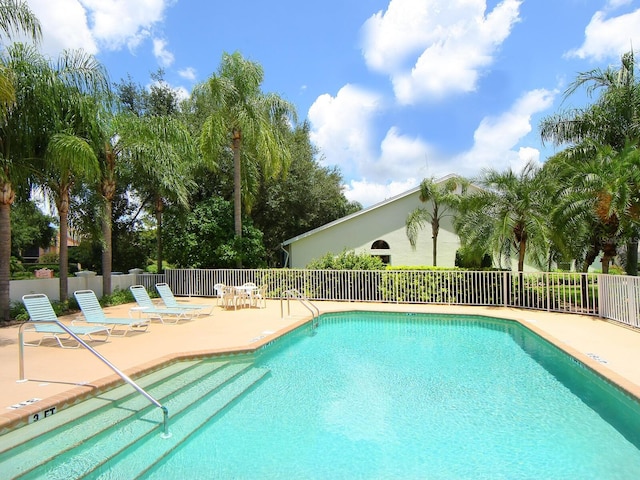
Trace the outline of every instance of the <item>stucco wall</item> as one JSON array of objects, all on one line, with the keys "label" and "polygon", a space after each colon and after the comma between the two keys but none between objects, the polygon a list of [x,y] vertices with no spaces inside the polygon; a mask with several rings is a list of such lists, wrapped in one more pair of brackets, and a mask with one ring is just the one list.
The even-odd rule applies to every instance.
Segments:
[{"label": "stucco wall", "polygon": [[[430,208],[428,204],[420,202],[418,191],[375,208],[360,213],[344,220],[330,224],[315,231],[311,235],[303,236],[289,245],[289,268],[303,268],[311,261],[328,253],[338,254],[344,250],[354,250],[359,253],[364,252],[390,255],[390,265],[401,266],[432,265],[432,239],[430,224],[425,225],[419,234],[415,251],[411,246],[406,235],[405,222],[409,213],[417,208]],[[452,227],[450,217],[442,219],[438,240],[438,266],[454,266],[455,253],[459,246],[459,240]],[[385,240],[391,248],[386,252],[381,250],[371,251],[372,243],[377,240]]]}]

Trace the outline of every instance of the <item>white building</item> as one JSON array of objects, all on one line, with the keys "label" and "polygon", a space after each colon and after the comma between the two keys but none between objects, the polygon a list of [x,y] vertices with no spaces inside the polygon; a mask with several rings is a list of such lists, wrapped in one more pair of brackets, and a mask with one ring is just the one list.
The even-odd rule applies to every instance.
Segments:
[{"label": "white building", "polygon": [[[350,215],[344,217],[283,242],[282,247],[286,251],[285,266],[291,268],[303,268],[312,261],[329,253],[338,254],[345,250],[380,256],[387,264],[395,266],[424,266],[433,265],[433,249],[431,225],[427,223],[419,234],[415,249],[411,246],[406,233],[406,221],[409,213],[418,208],[431,209],[431,202],[424,203],[420,201],[420,186]],[[437,266],[453,267],[455,263],[455,254],[460,245],[459,237],[454,233],[451,215],[441,219],[437,245]],[[440,179],[436,183],[444,182],[455,175],[449,175]]]}]

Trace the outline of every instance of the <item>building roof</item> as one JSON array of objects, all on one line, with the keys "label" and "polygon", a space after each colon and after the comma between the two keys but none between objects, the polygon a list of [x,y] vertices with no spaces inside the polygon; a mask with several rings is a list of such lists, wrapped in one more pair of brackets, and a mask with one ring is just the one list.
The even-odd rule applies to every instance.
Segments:
[{"label": "building roof", "polygon": [[[420,184],[418,186],[366,208],[328,223],[309,231],[287,240],[281,243],[283,247],[327,229],[356,217],[380,208],[407,196],[414,194],[420,190]],[[458,177],[454,174],[449,174],[437,180],[434,183],[441,183],[453,177]]]}]

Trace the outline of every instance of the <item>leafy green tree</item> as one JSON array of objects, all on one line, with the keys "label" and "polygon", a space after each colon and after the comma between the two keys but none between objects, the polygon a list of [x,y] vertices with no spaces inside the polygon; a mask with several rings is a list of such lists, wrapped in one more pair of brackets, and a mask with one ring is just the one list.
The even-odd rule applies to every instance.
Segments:
[{"label": "leafy green tree", "polygon": [[252,218],[256,227],[263,231],[265,245],[269,258],[270,265],[278,265],[282,256],[280,245],[285,240],[323,225],[361,209],[361,205],[349,202],[343,193],[343,177],[337,169],[320,166],[316,158],[318,152],[309,139],[309,124],[305,122],[290,133],[288,142],[291,153],[291,164],[286,176],[282,175],[275,178],[263,178],[256,199],[256,205],[252,212]]},{"label": "leafy green tree", "polygon": [[169,209],[166,214],[168,218],[166,250],[168,259],[183,268],[233,268],[239,259],[248,268],[258,268],[266,266],[265,251],[262,241],[262,233],[252,226],[250,219],[243,221],[243,237],[234,236],[233,223],[233,208],[231,203],[218,197],[211,197],[198,203],[188,212],[176,206]]},{"label": "leafy green tree", "polygon": [[53,226],[54,218],[43,213],[33,201],[20,201],[14,203],[11,210],[11,220],[12,230],[11,247],[12,255],[18,257],[22,257],[23,251],[27,248],[35,246],[41,248],[46,248],[50,246],[55,238],[56,231]]},{"label": "leafy green tree", "polygon": [[[18,119],[15,113],[17,109],[24,109],[29,107],[24,101],[27,94],[23,88],[27,83],[24,77],[20,77],[14,67],[24,71],[32,71],[22,62],[28,62],[29,55],[11,54],[15,49],[8,48],[3,51],[0,57],[0,260],[0,321],[9,320],[10,310],[10,298],[9,293],[11,253],[11,233],[10,210],[15,198],[15,190],[20,179],[28,176],[30,162],[26,159],[31,158],[28,151],[33,145],[28,137],[32,131],[17,127]],[[19,33],[25,33],[36,42],[41,39],[41,30],[39,21],[23,0],[1,0],[0,5],[0,31],[10,38]]]},{"label": "leafy green tree", "polygon": [[257,165],[261,166],[264,176],[273,177],[290,165],[290,154],[284,135],[295,116],[294,106],[275,94],[265,94],[261,90],[264,74],[261,66],[242,57],[239,52],[231,54],[224,53],[218,72],[194,90],[195,104],[208,110],[202,128],[200,143],[201,149],[206,159],[215,169],[219,160],[229,148],[234,156],[234,229],[237,236],[242,236],[242,204],[250,212],[257,188]]},{"label": "leafy green tree", "polygon": [[462,198],[458,207],[459,213],[454,222],[455,229],[461,239],[463,247],[471,245],[486,252],[491,252],[494,258],[511,262],[511,258],[516,254],[519,273],[523,271],[525,258],[529,257],[536,265],[544,265],[548,246],[548,227],[549,205],[546,199],[550,197],[550,185],[538,167],[529,162],[519,174],[509,170],[502,172],[491,170],[485,171],[477,183],[484,188]]},{"label": "leafy green tree", "polygon": [[437,266],[437,244],[441,220],[448,216],[453,217],[462,196],[467,193],[468,181],[459,177],[451,177],[442,183],[438,183],[432,178],[423,180],[420,185],[420,193],[419,198],[422,203],[430,203],[429,208],[417,208],[408,215],[406,222],[406,233],[411,245],[415,249],[419,232],[428,222],[431,226],[432,236],[432,252],[433,266]]}]

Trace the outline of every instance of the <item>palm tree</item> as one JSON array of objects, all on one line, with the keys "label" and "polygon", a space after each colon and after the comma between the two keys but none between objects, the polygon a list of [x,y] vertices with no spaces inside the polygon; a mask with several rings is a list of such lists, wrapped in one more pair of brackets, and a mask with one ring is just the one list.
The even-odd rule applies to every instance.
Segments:
[{"label": "palm tree", "polygon": [[[8,144],[8,135],[27,135],[27,132],[16,130],[17,119],[14,115],[13,122],[8,118],[12,110],[30,107],[21,101],[24,91],[18,93],[19,88],[26,86],[26,83],[17,84],[20,80],[12,69],[11,54],[8,48],[3,54],[0,63],[0,203],[0,321],[9,320],[10,302],[9,290],[10,280],[11,236],[10,209],[15,197],[13,179],[17,172],[25,170],[28,166],[24,155],[26,144],[22,142],[16,143],[14,148]],[[0,31],[10,38],[16,33],[24,32],[35,41],[39,41],[41,34],[41,28],[38,20],[29,8],[26,2],[17,0],[1,0],[0,5]]]},{"label": "palm tree", "polygon": [[202,127],[200,145],[205,156],[213,167],[217,167],[218,160],[226,150],[231,149],[234,165],[234,225],[235,233],[238,237],[242,236],[242,204],[250,211],[257,186],[255,171],[259,164],[267,178],[273,178],[282,170],[287,168],[290,161],[290,153],[283,132],[290,127],[291,121],[295,121],[295,111],[293,105],[274,94],[264,94],[260,89],[264,76],[262,67],[258,64],[245,59],[237,52],[232,54],[223,54],[222,62],[217,75],[213,75],[206,83],[197,87],[194,94],[209,111]]},{"label": "palm tree", "polygon": [[460,201],[461,196],[466,194],[468,183],[466,180],[456,177],[448,178],[444,183],[438,183],[432,178],[423,180],[420,185],[420,193],[419,197],[420,201],[424,203],[431,202],[431,208],[417,208],[408,215],[406,222],[406,233],[411,245],[415,250],[419,231],[423,228],[426,223],[430,223],[432,232],[432,250],[433,266],[437,266],[437,242],[441,220],[447,216],[453,216],[453,212],[457,207]]},{"label": "palm tree", "polygon": [[100,172],[96,154],[88,140],[96,138],[99,134],[99,105],[94,99],[108,89],[108,79],[103,66],[91,56],[81,51],[67,51],[60,56],[57,62],[49,67],[45,81],[50,101],[44,106],[47,120],[43,144],[44,148],[42,156],[43,164],[37,175],[36,181],[50,197],[54,199],[60,222],[59,260],[60,264],[60,300],[65,301],[68,297],[67,279],[68,273],[68,218],[72,187],[78,182],[98,177]]},{"label": "palm tree", "polygon": [[[620,151],[615,151],[610,145],[594,145],[595,153],[577,163],[569,148],[555,156],[551,164],[554,174],[562,178],[564,186],[559,191],[556,204],[557,214],[576,237],[582,231],[586,238],[584,244],[588,245],[588,250],[584,256],[583,271],[588,267],[602,251],[602,272],[608,273],[611,261],[616,256],[618,245],[637,225],[640,218],[640,199],[637,194],[640,184],[640,173],[637,167],[640,160],[640,151],[636,144],[629,144]],[[589,229],[581,229],[580,225],[587,225]]]},{"label": "palm tree", "polygon": [[[543,141],[552,141],[555,145],[570,144],[567,154],[573,156],[574,160],[579,162],[596,156],[598,150],[605,146],[609,146],[617,152],[622,152],[631,144],[640,144],[640,85],[635,78],[635,63],[633,50],[622,55],[620,69],[596,69],[580,74],[564,93],[565,99],[584,86],[590,96],[597,91],[602,92],[596,103],[584,109],[574,109],[543,119],[540,128]],[[630,235],[628,245],[627,274],[637,275],[638,226],[628,222]],[[640,196],[640,190],[635,195]]]},{"label": "palm tree", "polygon": [[165,206],[169,202],[176,202],[184,206],[188,204],[189,192],[196,188],[191,173],[192,169],[199,161],[195,143],[186,126],[180,120],[167,116],[149,116],[141,117],[131,114],[120,114],[116,120],[116,129],[119,133],[118,140],[114,146],[118,155],[122,155],[132,171],[134,179],[133,187],[143,200],[143,205],[151,205],[156,219],[157,257],[158,273],[162,268],[163,257],[162,240],[162,219]]},{"label": "palm tree", "polygon": [[519,174],[512,171],[500,172],[493,170],[486,171],[477,183],[485,188],[462,198],[458,207],[459,213],[455,220],[454,224],[463,246],[473,246],[487,252],[492,252],[494,258],[505,259],[510,263],[513,255],[517,255],[518,272],[523,272],[525,258],[529,257],[536,265],[543,265],[548,247],[548,233],[547,228],[549,207],[546,199],[550,197],[549,184],[539,169],[530,161]]}]

